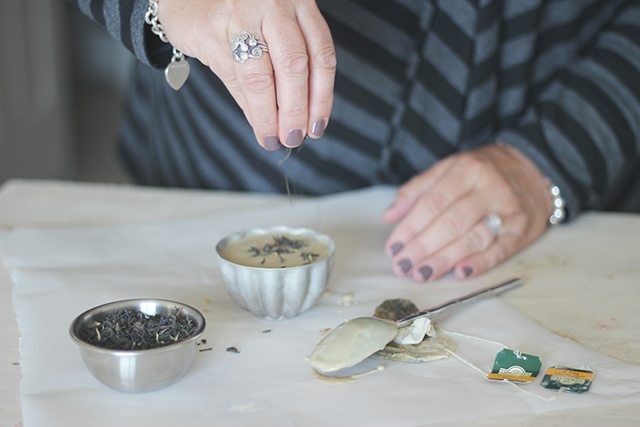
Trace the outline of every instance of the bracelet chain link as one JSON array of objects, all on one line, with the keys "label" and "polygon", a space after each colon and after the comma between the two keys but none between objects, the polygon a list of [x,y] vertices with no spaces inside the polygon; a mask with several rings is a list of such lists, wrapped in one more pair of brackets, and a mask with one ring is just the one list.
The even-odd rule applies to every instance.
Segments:
[{"label": "bracelet chain link", "polygon": [[[175,90],[179,90],[187,79],[189,74],[189,65],[181,51],[172,46],[173,53],[170,64],[165,68],[165,77],[169,85]],[[170,44],[163,27],[158,18],[159,6],[159,0],[148,0],[148,7],[144,18],[145,22],[149,25],[153,34],[157,35],[162,42]]]},{"label": "bracelet chain link", "polygon": [[159,22],[158,17],[159,5],[158,0],[148,0],[148,8],[145,14],[145,22],[152,27],[151,28],[152,33],[158,36],[160,40],[166,43],[169,43],[168,39],[164,31],[162,24]]}]

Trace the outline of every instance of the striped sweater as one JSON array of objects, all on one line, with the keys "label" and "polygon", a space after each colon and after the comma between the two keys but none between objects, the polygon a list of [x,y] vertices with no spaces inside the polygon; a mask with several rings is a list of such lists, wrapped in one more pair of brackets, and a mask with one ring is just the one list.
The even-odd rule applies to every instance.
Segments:
[{"label": "striped sweater", "polygon": [[138,57],[121,132],[122,156],[139,183],[164,186],[283,192],[288,184],[294,193],[318,195],[380,184],[398,185],[450,154],[498,141],[515,146],[530,158],[548,178],[561,188],[571,218],[584,209],[620,209],[640,211],[640,0],[319,0],[318,4],[332,31],[338,58],[333,115],[324,138],[306,142],[283,162],[284,151],[266,152],[257,145],[249,125],[221,82],[203,65],[191,58],[192,73],[186,85],[176,93],[165,84],[162,69],[171,55],[143,23],[147,0],[75,0],[81,10],[104,27]]}]

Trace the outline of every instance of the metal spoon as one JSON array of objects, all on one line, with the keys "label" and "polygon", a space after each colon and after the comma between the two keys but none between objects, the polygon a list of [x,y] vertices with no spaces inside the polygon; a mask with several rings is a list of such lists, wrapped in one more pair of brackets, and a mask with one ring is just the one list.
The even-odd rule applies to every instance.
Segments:
[{"label": "metal spoon", "polygon": [[[481,289],[460,297],[453,299],[434,307],[413,313],[395,322],[374,317],[361,317],[349,320],[339,325],[319,342],[308,359],[313,368],[322,373],[330,373],[354,366],[384,347],[395,338],[403,329],[412,326],[417,319],[433,317],[448,309],[467,302],[474,301],[482,297],[498,294],[522,285],[524,281],[518,277],[496,285]],[[424,332],[421,337],[417,342],[422,340]]]},{"label": "metal spoon", "polygon": [[484,288],[478,290],[457,298],[452,299],[437,306],[416,312],[396,321],[397,327],[402,327],[407,326],[415,320],[419,318],[425,317],[429,318],[437,315],[448,309],[460,304],[474,301],[482,297],[496,295],[524,284],[524,280],[520,278],[513,278],[497,285]]}]

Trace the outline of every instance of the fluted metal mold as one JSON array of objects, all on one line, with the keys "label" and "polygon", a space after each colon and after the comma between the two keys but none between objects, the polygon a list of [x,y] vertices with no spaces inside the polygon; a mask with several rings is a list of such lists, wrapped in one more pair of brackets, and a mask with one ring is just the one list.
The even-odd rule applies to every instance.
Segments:
[{"label": "fluted metal mold", "polygon": [[[335,244],[331,238],[307,228],[293,228],[282,226],[267,228],[256,228],[232,234],[221,240],[216,247],[221,275],[227,292],[236,303],[256,316],[261,318],[272,319],[282,319],[294,317],[314,306],[327,287],[334,262]],[[226,259],[221,255],[221,251],[230,243],[241,240],[253,235],[271,234],[280,233],[320,240],[329,248],[329,256],[307,265],[283,268],[272,268],[254,267],[237,264]]]}]

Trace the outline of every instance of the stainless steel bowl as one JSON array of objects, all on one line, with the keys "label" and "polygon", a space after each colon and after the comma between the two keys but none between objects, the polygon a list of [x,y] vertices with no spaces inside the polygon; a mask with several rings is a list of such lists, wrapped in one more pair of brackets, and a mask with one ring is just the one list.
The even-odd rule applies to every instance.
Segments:
[{"label": "stainless steel bowl", "polygon": [[[194,308],[178,302],[158,299],[133,299],[109,303],[95,307],[79,315],[70,325],[70,336],[79,345],[82,357],[89,371],[101,382],[111,388],[125,392],[146,392],[161,389],[174,383],[188,371],[197,352],[196,344],[205,328],[205,320],[202,314]],[[196,322],[197,329],[194,335],[184,340],[158,348],[134,351],[112,350],[103,348],[87,343],[81,339],[79,333],[83,326],[103,318],[110,313],[126,308],[138,310],[148,315],[175,313],[176,307]]]},{"label": "stainless steel bowl", "polygon": [[[255,228],[232,234],[221,240],[216,247],[220,269],[224,284],[232,299],[243,308],[260,318],[273,319],[292,318],[314,306],[326,288],[334,264],[335,244],[331,238],[307,228],[293,228],[281,226],[267,228]],[[302,238],[311,238],[319,241],[327,247],[328,255],[305,265],[281,268],[271,268],[242,265],[225,258],[223,254],[226,246],[250,237],[271,234],[284,234]]]}]

